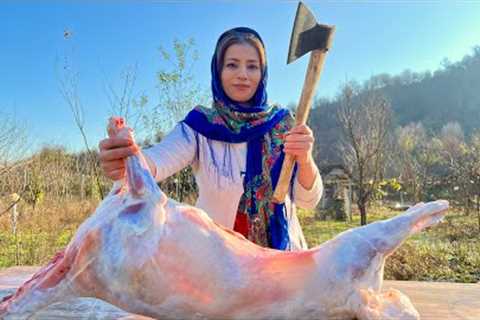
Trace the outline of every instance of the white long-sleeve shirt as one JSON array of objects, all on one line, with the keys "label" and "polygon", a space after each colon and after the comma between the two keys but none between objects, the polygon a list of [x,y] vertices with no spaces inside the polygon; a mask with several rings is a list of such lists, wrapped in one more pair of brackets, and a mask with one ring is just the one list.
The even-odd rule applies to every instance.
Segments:
[{"label": "white long-sleeve shirt", "polygon": [[[246,170],[247,143],[230,143],[212,140],[208,141],[205,136],[198,134],[196,140],[194,130],[185,125],[178,124],[161,142],[148,149],[143,150],[144,155],[150,158],[156,167],[156,180],[161,181],[189,165],[192,166],[199,192],[196,206],[202,209],[216,222],[228,228],[233,229],[239,203],[241,197],[244,192],[243,185],[243,174]],[[308,191],[295,178],[293,190],[294,203],[292,203],[288,194],[285,203],[286,207],[290,241],[291,245],[290,250],[306,249],[307,245],[296,214],[296,205],[308,209],[313,209],[321,198],[323,186],[321,177],[318,172],[313,185]],[[216,170],[214,160],[219,168],[231,166],[231,173],[228,168],[228,174],[222,170]],[[199,154],[197,158],[197,146]]]}]

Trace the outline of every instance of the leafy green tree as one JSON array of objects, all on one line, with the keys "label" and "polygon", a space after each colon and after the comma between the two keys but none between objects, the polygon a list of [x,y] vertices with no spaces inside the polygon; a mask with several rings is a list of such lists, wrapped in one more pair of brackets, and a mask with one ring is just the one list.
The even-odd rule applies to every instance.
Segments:
[{"label": "leafy green tree", "polygon": [[184,41],[178,40],[174,40],[172,48],[168,49],[162,46],[159,48],[160,56],[160,61],[164,67],[157,72],[157,78],[158,102],[149,110],[149,114],[144,117],[144,121],[151,134],[150,140],[154,140],[155,135],[159,132],[165,133],[171,130],[175,124],[183,118],[189,110],[198,104],[207,105],[208,101],[207,91],[198,84],[194,75],[194,68],[198,58],[198,52],[196,49],[194,40],[191,38]]}]

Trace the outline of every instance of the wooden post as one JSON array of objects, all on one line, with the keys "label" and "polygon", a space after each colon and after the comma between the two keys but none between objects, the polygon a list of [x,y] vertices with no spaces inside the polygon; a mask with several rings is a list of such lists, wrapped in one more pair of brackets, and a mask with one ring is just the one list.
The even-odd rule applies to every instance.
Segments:
[{"label": "wooden post", "polygon": [[11,219],[12,228],[12,232],[14,236],[15,246],[15,265],[19,265],[19,249],[17,231],[18,214],[17,209],[17,204],[19,200],[19,195],[15,193],[10,196],[10,197],[13,202],[14,200],[14,204],[12,208]]},{"label": "wooden post", "polygon": [[85,192],[85,176],[83,173],[81,176],[81,181],[80,190],[81,200],[84,200]]}]

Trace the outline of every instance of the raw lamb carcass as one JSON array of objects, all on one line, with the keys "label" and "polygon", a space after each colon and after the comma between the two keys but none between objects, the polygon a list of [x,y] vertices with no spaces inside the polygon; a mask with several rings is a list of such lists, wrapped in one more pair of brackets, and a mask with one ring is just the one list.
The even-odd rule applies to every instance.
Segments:
[{"label": "raw lamb carcass", "polygon": [[[83,223],[69,245],[11,296],[4,298],[0,305],[0,318],[11,319],[25,318],[52,303],[75,297],[93,297],[101,299],[132,313],[163,319],[409,319],[419,319],[418,314],[408,298],[397,290],[381,293],[385,258],[393,252],[408,236],[436,223],[443,217],[449,202],[439,201],[417,205],[401,215],[344,232],[318,247],[300,252],[284,252],[257,246],[238,234],[215,223],[202,210],[167,199],[153,179],[142,156],[138,155],[127,159],[127,176],[125,184],[116,183],[112,191],[92,216]],[[109,133],[127,136],[129,132],[120,119],[114,119]]]}]

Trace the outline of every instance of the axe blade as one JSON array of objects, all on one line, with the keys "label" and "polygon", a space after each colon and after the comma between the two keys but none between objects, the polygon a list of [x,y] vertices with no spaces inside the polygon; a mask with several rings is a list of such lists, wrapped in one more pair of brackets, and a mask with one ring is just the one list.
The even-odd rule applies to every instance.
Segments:
[{"label": "axe blade", "polygon": [[301,2],[299,2],[291,36],[287,64],[289,64],[305,54],[314,50],[321,50],[328,51],[332,43],[335,27],[330,25],[318,24],[314,16],[308,8]]}]

